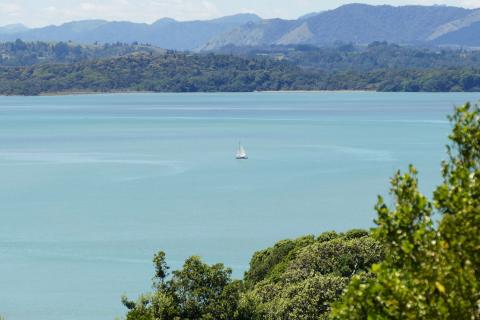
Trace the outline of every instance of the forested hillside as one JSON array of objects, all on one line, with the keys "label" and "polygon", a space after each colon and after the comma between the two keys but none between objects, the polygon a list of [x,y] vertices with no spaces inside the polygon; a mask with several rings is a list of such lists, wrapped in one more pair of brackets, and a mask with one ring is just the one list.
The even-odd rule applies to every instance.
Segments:
[{"label": "forested hillside", "polygon": [[119,58],[67,64],[50,64],[25,67],[0,67],[0,95],[33,95],[80,92],[117,92],[134,91],[157,92],[238,92],[296,90],[352,90],[429,92],[480,91],[480,69],[460,68],[416,70],[412,69],[406,70],[380,69],[368,72],[350,71],[327,72],[321,71],[307,71],[287,63],[276,62],[268,59],[244,59],[231,56],[170,54],[158,56],[140,54]]},{"label": "forested hillside", "polygon": [[82,46],[71,43],[46,43],[40,42],[26,43],[19,39],[15,42],[0,44],[0,95],[32,95],[77,92],[112,92],[133,91],[166,92],[242,92],[273,90],[351,90],[433,92],[468,91],[480,91],[480,51],[438,50],[408,47],[376,42],[364,48],[347,44],[326,48],[307,46],[280,46],[260,48],[232,48],[219,54],[198,54],[167,51],[146,45],[132,45],[122,44]]},{"label": "forested hillside", "polygon": [[303,89],[312,90],[317,88],[315,76],[300,70],[292,65],[278,62],[268,59],[244,59],[232,56],[214,55],[195,55],[176,53],[157,55],[139,53],[118,58],[97,60],[68,64],[54,64],[38,65],[27,67],[0,67],[0,93],[12,95],[35,95],[48,93],[77,92],[147,91],[154,92],[210,92],[223,91],[288,90]]},{"label": "forested hillside", "polygon": [[0,43],[0,66],[27,66],[39,64],[56,63],[68,63],[105,58],[109,58],[122,56],[133,53],[146,53],[159,54],[167,52],[165,50],[148,45],[118,43],[108,44],[102,44],[82,45],[70,42],[59,42],[55,43],[41,42],[27,42],[17,39],[16,41]]},{"label": "forested hillside", "polygon": [[444,48],[401,46],[396,44],[384,42],[374,42],[366,46],[357,46],[347,43],[340,43],[327,47],[320,47],[303,45],[287,46],[241,47],[226,47],[218,53],[229,54],[247,57],[267,57],[278,60],[290,62],[305,69],[310,69],[326,71],[358,71],[365,72],[380,69],[395,69],[399,70],[416,69],[421,70],[455,68],[480,68],[480,50],[449,49]]}]

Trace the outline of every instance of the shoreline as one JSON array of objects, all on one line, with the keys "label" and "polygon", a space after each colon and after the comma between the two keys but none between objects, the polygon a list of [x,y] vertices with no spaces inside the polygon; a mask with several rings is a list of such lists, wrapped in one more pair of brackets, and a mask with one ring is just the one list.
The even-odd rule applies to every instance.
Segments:
[{"label": "shoreline", "polygon": [[[187,92],[177,91],[173,92],[165,91],[161,92],[151,91],[120,90],[118,91],[108,91],[104,92],[92,91],[67,91],[63,92],[43,93],[36,95],[40,97],[61,96],[93,95],[123,94],[224,94],[222,93],[229,94],[256,93],[359,93],[378,92],[374,90],[276,90],[254,91],[207,91]],[[0,95],[1,96],[35,97],[35,95]]]},{"label": "shoreline", "polygon": [[137,91],[128,90],[124,91],[109,91],[105,92],[91,91],[71,91],[47,93],[43,93],[36,95],[10,95],[0,94],[0,97],[45,97],[68,96],[97,95],[131,94],[222,94],[267,93],[340,93],[338,94],[345,93],[415,93],[419,94],[426,93],[436,93],[440,94],[451,93],[480,93],[480,92],[471,92],[467,91],[455,92],[444,91],[440,92],[434,92],[422,91],[418,92],[398,91],[386,91],[364,90],[276,90],[254,91],[244,91],[240,92],[236,91],[233,92],[221,91],[203,92],[205,91],[191,92],[166,92],[144,91]]}]

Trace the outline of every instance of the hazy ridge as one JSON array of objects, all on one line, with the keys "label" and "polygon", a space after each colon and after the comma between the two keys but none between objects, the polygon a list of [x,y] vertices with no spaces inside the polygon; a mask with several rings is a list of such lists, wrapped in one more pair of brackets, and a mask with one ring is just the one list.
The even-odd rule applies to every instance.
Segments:
[{"label": "hazy ridge", "polygon": [[168,18],[161,19],[152,24],[97,20],[89,20],[66,23],[59,26],[49,26],[41,28],[29,29],[22,25],[11,25],[0,28],[0,41],[11,41],[18,38],[27,41],[71,41],[81,43],[107,43],[120,42],[129,43],[134,42],[147,43],[167,49],[196,51],[201,50],[218,50],[226,46],[296,45],[301,44],[324,46],[340,42],[359,44],[366,44],[376,41],[386,41],[400,44],[415,45],[442,45],[475,47],[480,45],[478,34],[480,27],[480,10],[448,6],[403,6],[397,7],[386,5],[376,6],[361,4],[348,4],[333,10],[307,14],[295,20],[273,19],[263,19],[253,14],[242,14],[204,21],[178,21]]}]

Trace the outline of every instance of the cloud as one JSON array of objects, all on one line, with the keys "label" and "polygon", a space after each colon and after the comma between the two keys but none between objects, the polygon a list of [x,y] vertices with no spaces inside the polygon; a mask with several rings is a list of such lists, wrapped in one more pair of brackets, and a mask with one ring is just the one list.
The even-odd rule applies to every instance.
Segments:
[{"label": "cloud", "polygon": [[196,0],[147,0],[143,1],[123,0],[110,0],[99,2],[82,2],[75,11],[78,18],[102,18],[110,20],[123,20],[144,21],[152,22],[162,17],[174,17],[181,20],[202,19],[206,19],[215,17],[221,15],[220,11],[216,7],[211,1],[205,0],[200,1]]},{"label": "cloud", "polygon": [[408,4],[413,5],[446,5],[459,7],[470,8],[480,8],[480,0],[408,0],[404,1],[397,1],[396,5]]},{"label": "cloud", "polygon": [[21,11],[21,7],[17,4],[8,3],[4,3],[0,2],[0,12],[4,15],[13,16],[17,16]]},{"label": "cloud", "polygon": [[461,0],[460,3],[461,6],[469,8],[480,8],[480,1],[478,0]]},{"label": "cloud", "polygon": [[217,17],[223,15],[212,1],[206,0],[148,0],[135,5],[138,9],[139,12],[149,12],[149,14],[154,15],[156,18],[169,16],[180,20],[207,19]]}]

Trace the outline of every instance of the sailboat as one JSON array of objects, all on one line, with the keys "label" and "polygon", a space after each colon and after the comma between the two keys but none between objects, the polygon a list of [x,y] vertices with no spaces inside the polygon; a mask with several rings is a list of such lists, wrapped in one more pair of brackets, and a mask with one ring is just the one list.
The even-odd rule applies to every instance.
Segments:
[{"label": "sailboat", "polygon": [[239,160],[247,160],[248,158],[248,157],[244,148],[241,144],[242,143],[239,143],[239,147],[236,153],[236,159]]}]

